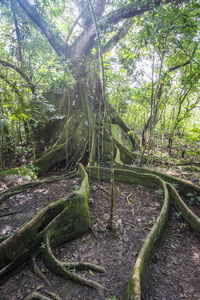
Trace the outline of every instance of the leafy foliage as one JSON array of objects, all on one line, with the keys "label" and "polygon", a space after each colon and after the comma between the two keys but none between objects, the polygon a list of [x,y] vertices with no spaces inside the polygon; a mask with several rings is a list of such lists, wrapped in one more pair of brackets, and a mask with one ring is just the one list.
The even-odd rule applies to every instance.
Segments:
[{"label": "leafy foliage", "polygon": [[189,204],[191,205],[195,205],[199,206],[200,204],[200,197],[196,196],[195,192],[194,194],[192,193],[188,193],[187,196],[191,198],[190,199]]},{"label": "leafy foliage", "polygon": [[[158,135],[162,138],[164,134],[170,136],[172,141],[177,132],[180,136],[184,133],[188,144],[191,144],[193,156],[197,149],[196,145],[199,141],[198,127],[200,121],[198,114],[200,100],[199,95],[199,82],[200,78],[199,65],[200,58],[199,27],[199,1],[194,0],[184,3],[173,2],[157,7],[151,2],[149,11],[138,16],[125,21],[115,22],[104,28],[102,23],[98,26],[103,49],[111,39],[118,35],[120,28],[130,28],[125,35],[108,50],[103,54],[107,94],[107,98],[116,112],[132,130],[141,132],[150,117],[149,136]],[[0,18],[0,59],[1,69],[0,74],[1,124],[3,152],[8,155],[11,151],[15,157],[23,152],[29,153],[34,152],[34,145],[38,138],[38,133],[46,123],[65,118],[58,110],[58,103],[52,103],[50,93],[58,94],[58,99],[69,86],[72,90],[76,81],[77,68],[70,56],[57,55],[42,32],[28,16],[17,2],[1,1]],[[76,1],[41,1],[33,2],[33,5],[51,29],[55,38],[60,44],[66,45],[66,40],[71,48],[84,36],[85,29],[84,24],[92,22],[90,18],[84,22],[80,19],[74,30],[70,31],[81,11],[81,7],[75,5]],[[85,68],[91,70],[91,65],[97,69],[97,51],[95,43],[88,52]],[[127,4],[127,1],[111,0],[105,5],[105,12],[111,13]],[[135,1],[128,1],[129,5]],[[195,117],[196,124],[192,124]]]}]

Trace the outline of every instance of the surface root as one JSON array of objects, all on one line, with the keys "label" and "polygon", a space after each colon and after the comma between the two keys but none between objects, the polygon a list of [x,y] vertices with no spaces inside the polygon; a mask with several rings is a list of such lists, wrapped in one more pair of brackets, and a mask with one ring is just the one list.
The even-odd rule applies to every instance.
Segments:
[{"label": "surface root", "polygon": [[31,268],[36,275],[40,278],[50,287],[51,287],[51,283],[50,282],[45,275],[45,274],[42,273],[36,262],[36,260],[38,253],[37,253],[33,255],[32,256],[30,262],[30,264]]},{"label": "surface root", "polygon": [[50,234],[47,234],[45,238],[45,250],[44,254],[45,258],[45,262],[50,270],[66,278],[69,278],[81,284],[92,288],[98,291],[100,295],[103,295],[103,292],[105,289],[102,285],[94,281],[86,279],[82,277],[74,272],[70,271],[71,266],[72,267],[74,268],[83,270],[84,269],[92,269],[96,271],[103,272],[105,272],[105,269],[103,268],[90,263],[68,263],[62,262],[55,257],[52,252],[50,244]]},{"label": "surface root", "polygon": [[44,296],[41,294],[37,292],[32,292],[34,293],[31,293],[24,298],[24,300],[50,300],[48,297]]}]

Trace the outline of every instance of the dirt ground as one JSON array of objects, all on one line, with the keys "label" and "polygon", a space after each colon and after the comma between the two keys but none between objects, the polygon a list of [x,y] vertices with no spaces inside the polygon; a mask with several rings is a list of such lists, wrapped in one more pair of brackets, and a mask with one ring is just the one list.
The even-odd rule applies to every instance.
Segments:
[{"label": "dirt ground", "polygon": [[[106,274],[84,271],[78,272],[81,276],[101,283],[106,289],[104,299],[115,299],[122,300],[137,256],[147,234],[153,225],[160,211],[162,203],[162,195],[151,189],[119,182],[115,182],[115,199],[114,216],[116,231],[111,234],[106,228],[109,215],[109,183],[92,180],[90,185],[91,193],[89,200],[92,222],[92,228],[82,236],[66,244],[54,248],[54,255],[62,261],[85,261],[97,264],[106,269]],[[200,240],[176,211],[172,207],[168,223],[162,236],[153,250],[143,278],[142,287],[142,300],[177,300],[181,299],[200,300]],[[43,262],[42,255],[37,257],[37,264],[50,282],[50,286],[32,272],[31,265],[28,261],[0,279],[0,300],[15,300],[22,299],[31,292],[36,291],[47,296],[47,291],[52,291],[58,294],[62,300],[73,300],[77,299],[88,300],[101,299],[95,290],[82,286],[52,273],[47,269]],[[48,204],[61,198],[79,186],[78,178],[63,181],[43,184],[17,195],[11,197],[3,202],[0,207],[0,236],[2,236],[16,232],[29,218]],[[2,185],[1,190],[7,187]],[[188,173],[191,178],[192,174]]]}]

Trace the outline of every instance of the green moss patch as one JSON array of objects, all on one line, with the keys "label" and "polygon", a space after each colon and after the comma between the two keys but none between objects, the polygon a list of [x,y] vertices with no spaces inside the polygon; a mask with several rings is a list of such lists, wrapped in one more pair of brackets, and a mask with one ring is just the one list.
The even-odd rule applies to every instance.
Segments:
[{"label": "green moss patch", "polygon": [[118,141],[117,142],[128,150],[131,151],[133,150],[133,147],[131,141],[130,141],[128,136],[124,132],[121,127],[117,124],[111,124],[111,129],[114,140]]},{"label": "green moss patch", "polygon": [[4,171],[0,173],[0,179],[1,179],[7,182],[15,181],[21,178],[21,179],[28,180],[33,180],[37,179],[37,177],[35,173],[29,168],[24,166],[22,166],[20,167],[11,169]]},{"label": "green moss patch", "polygon": [[51,241],[53,245],[57,245],[66,242],[79,236],[88,230],[90,226],[90,214],[88,205],[89,187],[88,177],[82,165],[79,164],[78,174],[82,181],[79,191],[73,192],[61,199],[49,205],[40,211],[21,227],[18,232],[0,243],[0,276],[2,276],[16,266],[30,257],[37,249],[44,240],[48,233],[51,237]]}]

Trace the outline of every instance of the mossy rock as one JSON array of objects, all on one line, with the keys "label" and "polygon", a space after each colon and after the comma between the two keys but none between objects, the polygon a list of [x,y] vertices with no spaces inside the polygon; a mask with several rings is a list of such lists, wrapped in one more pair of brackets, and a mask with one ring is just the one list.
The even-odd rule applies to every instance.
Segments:
[{"label": "mossy rock", "polygon": [[0,175],[0,180],[7,182],[17,182],[21,180],[33,180],[37,179],[37,177],[35,173],[29,168],[25,166],[20,166],[22,167],[14,168],[1,172]]}]

